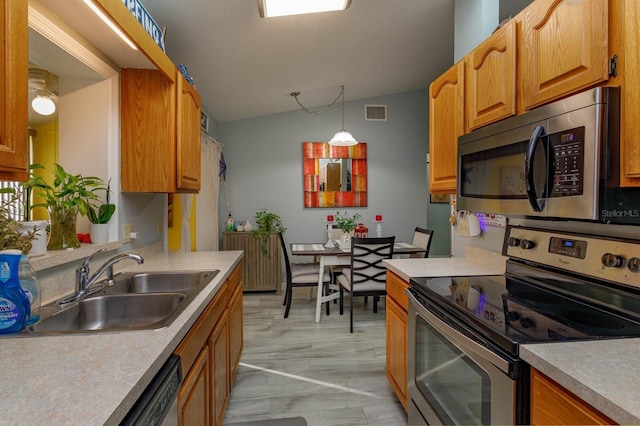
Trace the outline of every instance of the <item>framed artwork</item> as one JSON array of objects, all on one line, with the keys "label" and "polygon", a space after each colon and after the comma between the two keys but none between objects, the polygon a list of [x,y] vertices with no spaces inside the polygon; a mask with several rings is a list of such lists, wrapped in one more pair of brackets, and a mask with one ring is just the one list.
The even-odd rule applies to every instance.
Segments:
[{"label": "framed artwork", "polygon": [[305,208],[344,207],[362,207],[367,206],[367,162],[366,158],[367,144],[361,142],[353,146],[332,146],[325,142],[303,142],[303,199]]},{"label": "framed artwork", "polygon": [[430,203],[446,203],[448,204],[450,200],[450,195],[448,194],[430,194]]}]

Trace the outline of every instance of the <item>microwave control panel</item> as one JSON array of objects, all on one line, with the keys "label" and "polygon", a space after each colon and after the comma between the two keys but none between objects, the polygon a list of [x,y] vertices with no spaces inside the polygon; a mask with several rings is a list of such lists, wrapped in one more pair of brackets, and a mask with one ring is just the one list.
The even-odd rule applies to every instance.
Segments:
[{"label": "microwave control panel", "polygon": [[585,130],[584,126],[548,135],[549,143],[553,150],[554,178],[551,197],[558,197],[579,195],[583,195],[584,167],[584,150]]}]

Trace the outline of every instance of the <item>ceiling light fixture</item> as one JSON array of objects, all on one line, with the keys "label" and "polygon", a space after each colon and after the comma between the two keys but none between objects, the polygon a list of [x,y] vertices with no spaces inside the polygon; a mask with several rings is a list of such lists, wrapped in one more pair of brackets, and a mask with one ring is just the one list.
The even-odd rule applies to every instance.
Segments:
[{"label": "ceiling light fixture", "polygon": [[56,105],[53,99],[54,95],[50,91],[46,90],[39,90],[33,100],[31,104],[34,111],[41,115],[46,116],[50,115],[54,113],[56,109]]},{"label": "ceiling light fixture", "polygon": [[91,0],[84,0],[85,4],[99,17],[108,25],[111,30],[115,33],[131,48],[138,51],[138,48],[128,36],[124,34],[122,30],[112,20]]},{"label": "ceiling light fixture", "polygon": [[303,14],[343,10],[347,9],[350,6],[351,0],[307,0],[303,1],[297,0],[257,0],[260,17],[265,18],[284,16]]},{"label": "ceiling light fixture", "polygon": [[333,137],[329,142],[329,145],[336,146],[352,146],[358,143],[352,135],[351,133],[345,130],[344,121],[344,85],[341,86],[342,108],[342,127],[340,131],[336,133]]}]

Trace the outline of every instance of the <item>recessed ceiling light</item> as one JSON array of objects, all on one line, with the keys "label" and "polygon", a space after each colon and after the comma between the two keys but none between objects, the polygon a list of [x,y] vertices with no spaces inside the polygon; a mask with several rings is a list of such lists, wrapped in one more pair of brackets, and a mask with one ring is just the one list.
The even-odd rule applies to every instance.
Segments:
[{"label": "recessed ceiling light", "polygon": [[312,13],[332,11],[343,10],[349,7],[351,0],[307,0],[303,1],[299,0],[257,0],[260,16],[264,18]]}]

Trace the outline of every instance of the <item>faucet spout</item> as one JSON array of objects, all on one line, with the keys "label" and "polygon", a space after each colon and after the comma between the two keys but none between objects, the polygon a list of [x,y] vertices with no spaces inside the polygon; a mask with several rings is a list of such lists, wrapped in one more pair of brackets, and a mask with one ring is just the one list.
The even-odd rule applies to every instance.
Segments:
[{"label": "faucet spout", "polygon": [[144,259],[139,255],[135,253],[125,253],[116,255],[105,262],[93,275],[89,276],[89,262],[95,255],[105,251],[105,248],[88,257],[76,270],[76,289],[75,293],[58,301],[59,306],[63,306],[69,303],[77,301],[85,297],[90,294],[90,290],[102,275],[106,272],[106,279],[109,286],[113,284],[113,265],[125,259],[130,259],[134,260],[139,264],[144,263]]},{"label": "faucet spout", "polygon": [[126,259],[130,259],[134,260],[139,264],[144,263],[144,259],[139,255],[135,253],[125,253],[114,256],[106,262],[86,281],[86,285],[84,288],[85,291],[89,289],[98,279],[102,274],[106,272],[106,278],[109,286],[113,284],[113,265],[121,261]]}]

